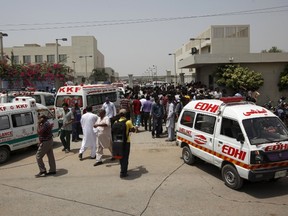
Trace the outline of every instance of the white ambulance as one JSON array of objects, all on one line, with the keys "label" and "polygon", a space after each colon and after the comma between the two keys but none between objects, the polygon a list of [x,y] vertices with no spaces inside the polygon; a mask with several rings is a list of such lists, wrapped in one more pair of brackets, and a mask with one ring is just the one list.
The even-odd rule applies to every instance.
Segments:
[{"label": "white ambulance", "polygon": [[191,165],[199,158],[220,168],[223,180],[227,186],[233,189],[241,189],[244,179],[254,182],[265,180],[276,180],[287,176],[288,164],[288,130],[281,120],[270,111],[260,106],[242,100],[242,97],[229,97],[218,100],[197,100],[189,102],[182,110],[176,126],[177,144],[182,148],[182,156],[185,163]]},{"label": "white ambulance", "polygon": [[74,107],[76,102],[80,108],[82,113],[88,105],[92,106],[93,112],[101,108],[104,102],[106,97],[109,97],[110,101],[114,103],[117,109],[120,105],[120,94],[116,87],[106,84],[96,84],[94,85],[87,85],[67,86],[63,86],[59,88],[56,95],[55,104],[56,111],[57,113],[61,112],[63,103],[67,103],[70,108]]},{"label": "white ambulance", "polygon": [[54,94],[53,94],[49,92],[36,91],[32,89],[33,90],[9,90],[1,93],[0,96],[0,103],[7,103],[12,102],[12,100],[16,97],[22,96],[27,97],[31,97],[35,99],[37,104],[38,103],[41,104],[47,107],[53,112],[54,112],[54,107],[55,99]]},{"label": "white ambulance", "polygon": [[9,158],[11,152],[20,149],[28,147],[37,144],[39,140],[37,132],[38,122],[38,116],[42,114],[48,116],[49,120],[53,126],[53,135],[57,137],[58,131],[58,122],[55,118],[53,113],[45,106],[41,104],[36,103],[35,99],[28,97],[17,97],[10,103],[0,103],[0,164],[6,162]]}]

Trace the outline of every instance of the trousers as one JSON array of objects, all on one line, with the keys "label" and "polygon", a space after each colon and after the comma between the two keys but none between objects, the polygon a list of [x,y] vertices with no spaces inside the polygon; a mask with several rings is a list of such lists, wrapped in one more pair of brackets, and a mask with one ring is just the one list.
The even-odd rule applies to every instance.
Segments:
[{"label": "trousers", "polygon": [[44,142],[40,143],[38,149],[36,153],[36,159],[40,172],[46,172],[46,168],[44,162],[43,163],[43,158],[46,154],[48,158],[49,168],[50,166],[49,172],[56,172],[56,164],[54,155],[53,150],[53,139],[51,139],[47,141],[42,141]]}]

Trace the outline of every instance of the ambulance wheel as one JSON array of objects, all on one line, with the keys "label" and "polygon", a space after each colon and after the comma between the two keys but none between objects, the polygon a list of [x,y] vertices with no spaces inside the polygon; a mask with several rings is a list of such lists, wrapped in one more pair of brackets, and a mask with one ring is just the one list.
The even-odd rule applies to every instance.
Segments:
[{"label": "ambulance wheel", "polygon": [[182,152],[182,157],[185,163],[191,165],[195,163],[196,158],[192,153],[189,147],[190,146],[184,146]]},{"label": "ambulance wheel", "polygon": [[222,178],[224,181],[226,186],[227,186],[232,189],[234,189],[236,190],[241,188],[243,184],[243,180],[239,175],[236,169],[233,165],[229,164],[226,164],[222,169]]},{"label": "ambulance wheel", "polygon": [[0,147],[0,164],[1,164],[7,161],[10,157],[10,150],[6,147]]}]

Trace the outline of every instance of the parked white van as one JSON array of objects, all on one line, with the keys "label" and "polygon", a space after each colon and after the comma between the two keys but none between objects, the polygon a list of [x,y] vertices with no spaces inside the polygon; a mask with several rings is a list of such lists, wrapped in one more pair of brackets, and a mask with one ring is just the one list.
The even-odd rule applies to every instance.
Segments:
[{"label": "parked white van", "polygon": [[6,162],[10,157],[10,153],[13,151],[24,148],[34,145],[38,144],[39,140],[37,132],[38,122],[38,118],[41,114],[45,114],[49,119],[50,123],[53,124],[53,135],[57,136],[59,127],[57,119],[55,119],[54,115],[47,107],[37,103],[35,99],[30,97],[17,97],[10,103],[0,103],[0,163]]},{"label": "parked white van", "polygon": [[92,106],[93,112],[101,108],[104,102],[106,97],[109,97],[110,101],[114,103],[118,110],[120,106],[120,97],[121,93],[119,92],[117,88],[107,84],[96,84],[94,85],[87,85],[67,86],[63,86],[59,88],[57,93],[55,102],[56,112],[62,109],[63,103],[67,103],[70,108],[74,106],[76,102],[80,108],[82,113],[84,109],[88,106]]},{"label": "parked white van", "polygon": [[244,179],[255,182],[265,180],[276,180],[287,176],[288,166],[288,130],[282,121],[275,115],[264,107],[258,106],[250,102],[242,101],[243,97],[230,97],[217,100],[197,100],[189,102],[182,110],[178,120],[176,128],[177,138],[176,142],[182,148],[182,156],[185,163],[192,165],[199,158],[220,168],[224,182],[229,187],[233,189],[237,189],[241,188]]},{"label": "parked white van", "polygon": [[54,112],[54,105],[55,99],[54,94],[47,92],[38,91],[28,90],[14,90],[10,91],[2,92],[0,95],[0,103],[7,103],[12,102],[12,100],[16,97],[20,96],[31,97],[35,99],[37,104],[38,103],[41,104],[47,107],[53,112]]}]

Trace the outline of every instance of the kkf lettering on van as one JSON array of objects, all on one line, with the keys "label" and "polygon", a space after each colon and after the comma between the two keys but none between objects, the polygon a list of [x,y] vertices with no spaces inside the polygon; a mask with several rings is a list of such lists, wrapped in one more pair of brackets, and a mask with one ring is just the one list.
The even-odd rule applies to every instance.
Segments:
[{"label": "kkf lettering on van", "polygon": [[70,87],[64,86],[66,87],[60,87],[59,92],[66,93],[73,93],[77,92],[81,90],[81,87]]},{"label": "kkf lettering on van", "polygon": [[240,151],[240,150],[233,147],[227,145],[223,145],[222,149],[222,153],[226,154],[235,158],[238,158],[240,160],[244,160],[246,156],[246,152],[242,151]]},{"label": "kkf lettering on van", "polygon": [[0,111],[6,111],[6,107],[4,106],[0,106]]},{"label": "kkf lettering on van", "polygon": [[208,103],[202,102],[198,102],[195,106],[194,108],[197,110],[205,111],[213,113],[217,113],[215,112],[219,109],[219,105]]},{"label": "kkf lettering on van", "polygon": [[[24,109],[28,108],[28,104],[18,104],[14,106],[10,106],[11,111],[12,110],[17,109]],[[7,111],[7,107],[3,106],[1,106],[0,109],[1,112],[6,111]]]}]

